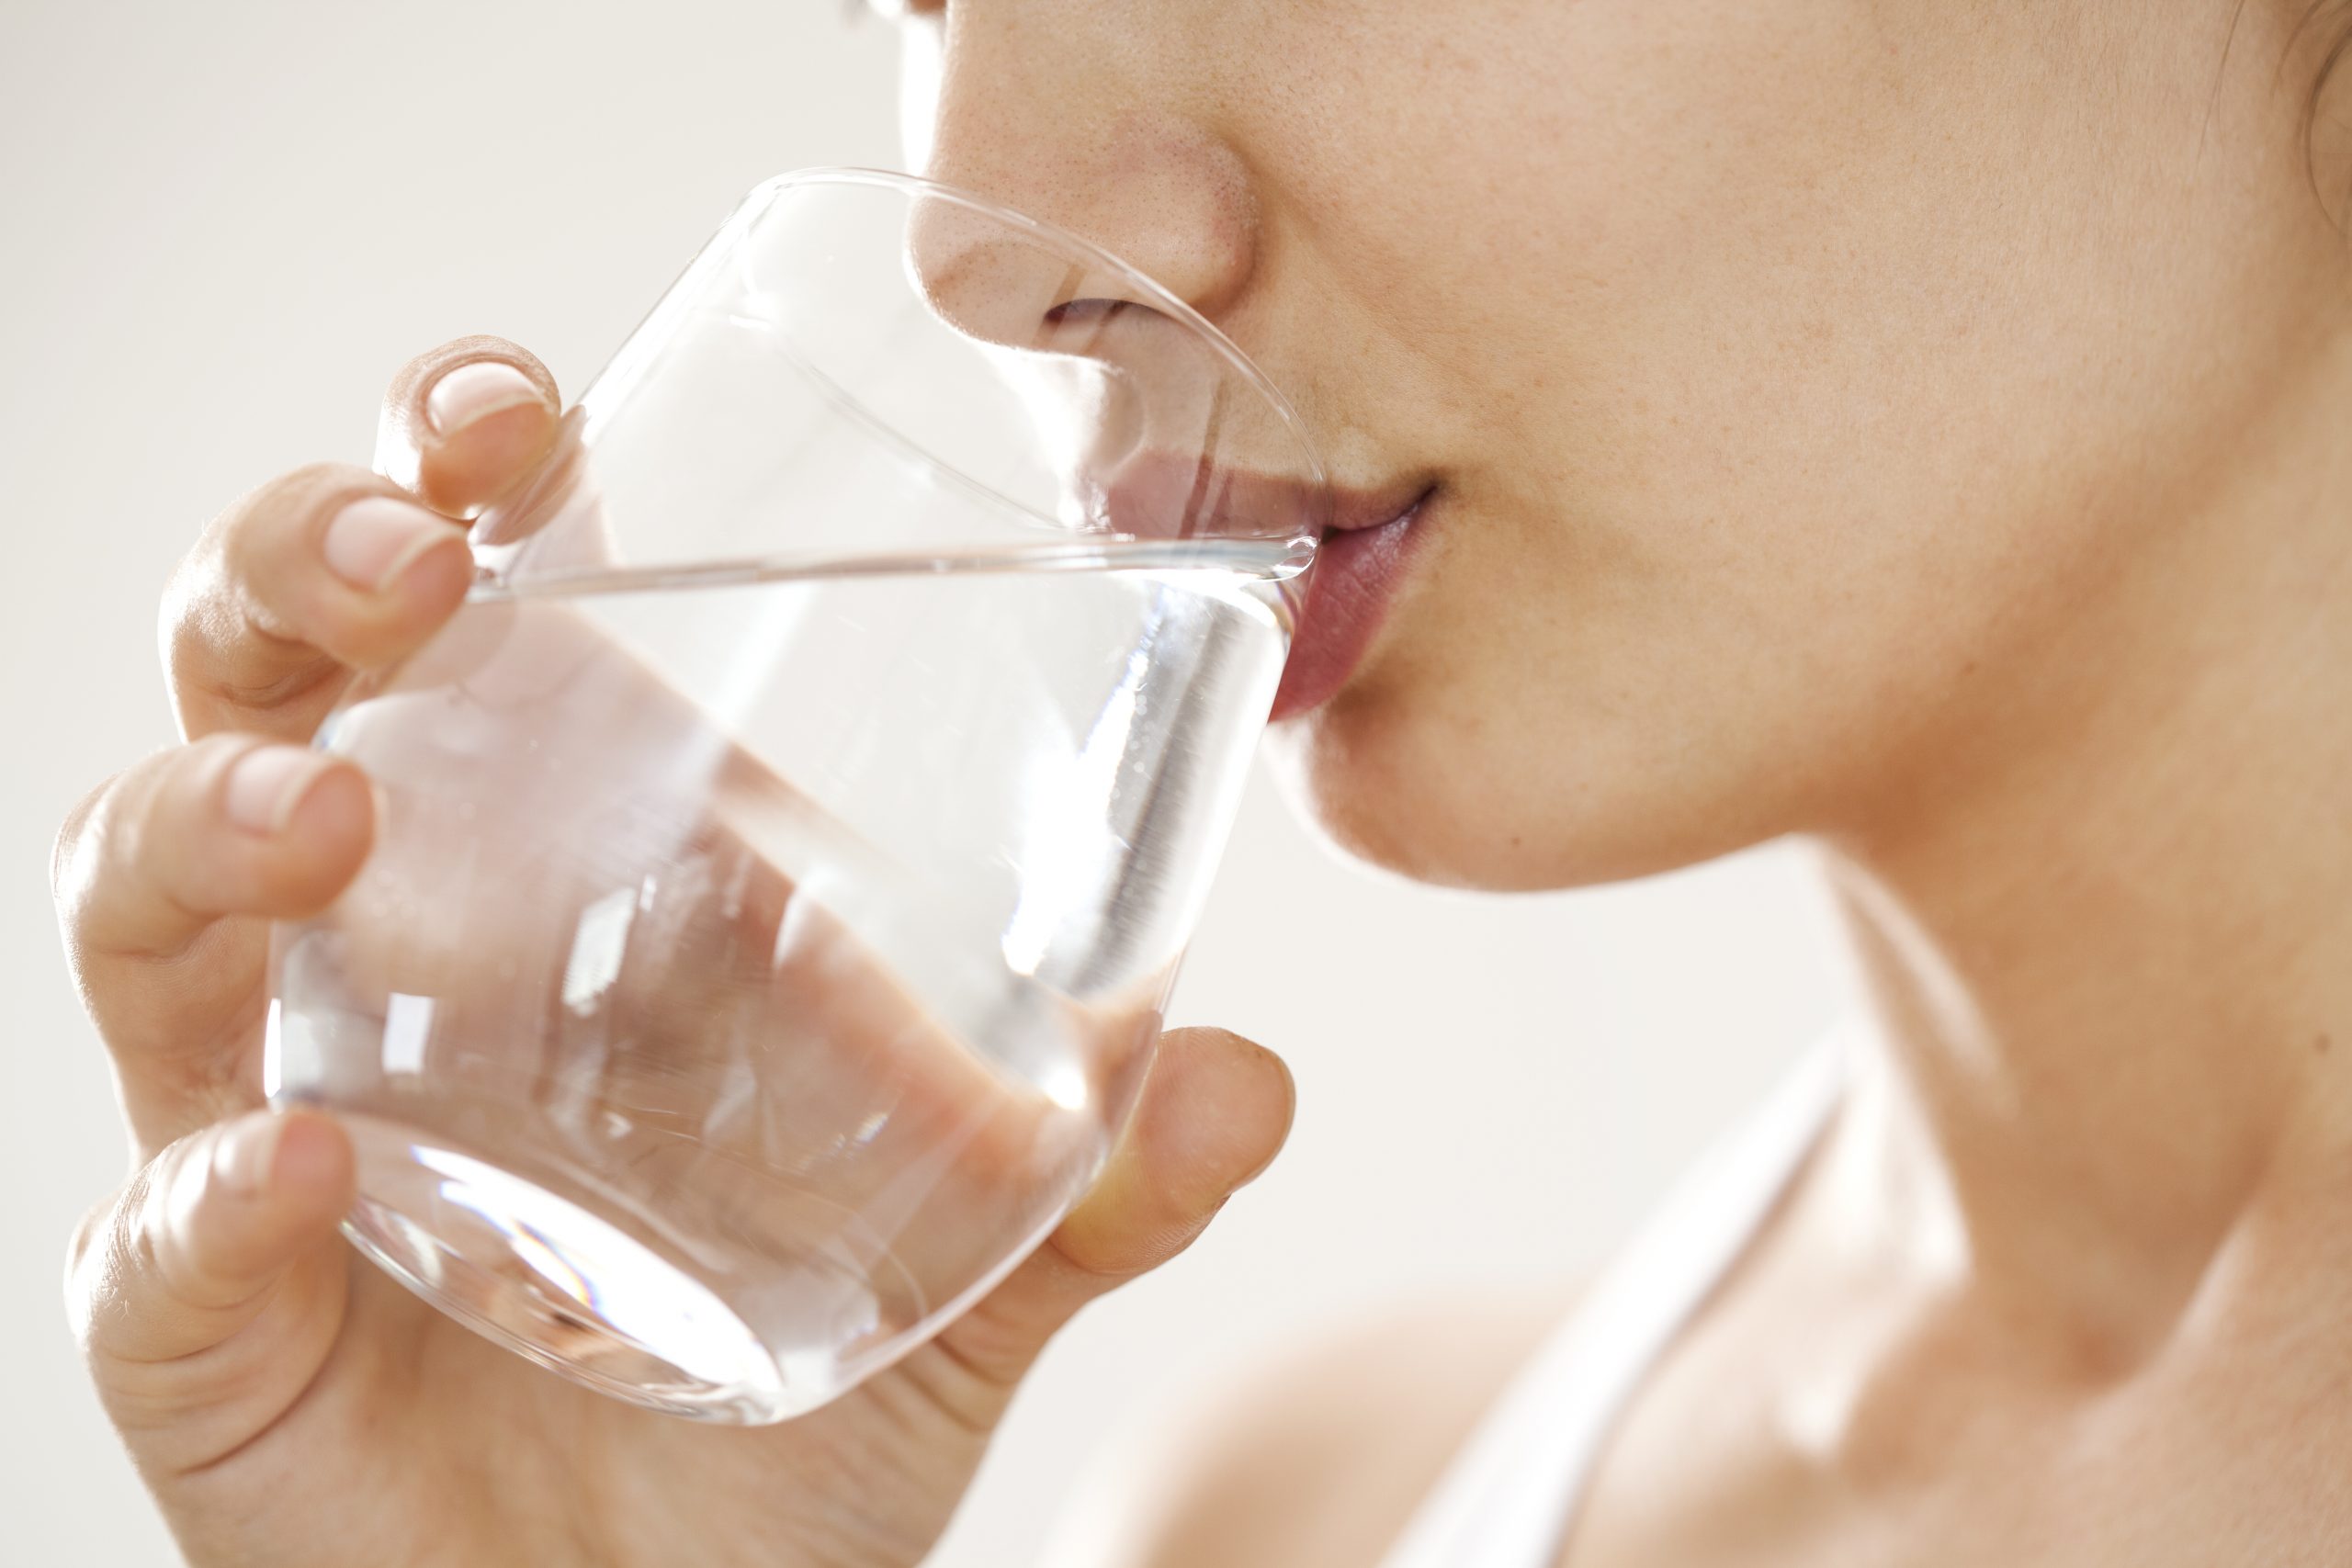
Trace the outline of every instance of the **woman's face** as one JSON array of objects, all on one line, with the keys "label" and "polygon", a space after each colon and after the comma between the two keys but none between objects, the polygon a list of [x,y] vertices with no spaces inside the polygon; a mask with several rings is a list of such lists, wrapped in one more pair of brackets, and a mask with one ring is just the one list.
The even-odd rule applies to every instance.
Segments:
[{"label": "woman's face", "polygon": [[1487,886],[1550,886],[1658,870],[1790,830],[1840,829],[2038,730],[2083,682],[2127,679],[2128,629],[2195,615],[2185,572],[2247,454],[2317,370],[2344,315],[2341,241],[2309,187],[2288,0],[958,0],[910,20],[909,134],[933,174],[1063,222],[1128,255],[1218,321],[1298,404],[1344,485],[1378,497],[1429,491],[1377,635],[1337,694],[1274,731],[1285,771],[1317,818],[1346,847],[1414,876]]}]

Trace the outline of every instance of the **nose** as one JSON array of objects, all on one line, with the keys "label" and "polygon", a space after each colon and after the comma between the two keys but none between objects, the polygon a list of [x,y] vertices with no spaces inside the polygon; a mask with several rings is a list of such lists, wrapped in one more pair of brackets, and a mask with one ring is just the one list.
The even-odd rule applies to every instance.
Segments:
[{"label": "nose", "polygon": [[1017,399],[1061,491],[1060,516],[1075,525],[1139,536],[1190,537],[1204,533],[1289,538],[1301,532],[1299,496],[1278,489],[1278,504],[1268,505],[1239,477],[1253,471],[1295,477],[1302,466],[1275,410],[1189,320],[1190,312],[1131,267],[1037,230],[1026,218],[952,191],[919,196],[908,215],[905,242],[910,270],[930,312],[979,346],[998,385]]},{"label": "nose", "polygon": [[1168,296],[1244,342],[1236,323],[1253,304],[1259,258],[1258,197],[1245,159],[1217,133],[1207,48],[1159,18],[1186,8],[1102,5],[1099,0],[990,0],[945,7],[935,36],[927,176],[1091,242],[1126,266],[1080,260],[989,211],[943,199],[918,204],[907,231],[909,266],[933,310],[967,336],[1021,352],[995,361],[1017,383],[1085,518],[1113,532],[1143,536],[1292,538],[1317,533],[1326,499],[1319,464],[1282,408],[1170,310]]},{"label": "nose", "polygon": [[[1204,316],[1221,324],[1246,290],[1256,263],[1255,198],[1246,164],[1186,103],[1196,98],[1182,79],[1184,51],[1159,49],[1134,8],[1103,6],[1096,0],[993,0],[988,5],[948,6],[940,47],[927,175],[1077,233],[1123,259]],[[971,226],[948,223],[915,254],[924,277],[949,279],[976,258],[955,243],[973,239]],[[1148,303],[1112,277],[1072,277],[1057,302]]]}]

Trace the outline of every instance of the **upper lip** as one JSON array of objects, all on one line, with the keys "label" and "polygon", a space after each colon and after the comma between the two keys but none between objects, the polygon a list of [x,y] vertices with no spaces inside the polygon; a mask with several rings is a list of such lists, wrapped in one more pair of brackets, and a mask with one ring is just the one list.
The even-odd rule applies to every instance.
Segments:
[{"label": "upper lip", "polygon": [[1297,479],[1239,468],[1204,468],[1198,461],[1154,454],[1129,456],[1115,475],[1095,488],[1094,514],[1115,533],[1146,537],[1283,537],[1315,532],[1352,532],[1393,523],[1418,506],[1435,487],[1425,479],[1374,489],[1330,484],[1327,514],[1313,486]]},{"label": "upper lip", "polygon": [[1408,485],[1396,485],[1375,491],[1332,486],[1332,513],[1328,527],[1331,532],[1348,532],[1381,526],[1395,522],[1419,507],[1435,487],[1431,483],[1418,480]]}]

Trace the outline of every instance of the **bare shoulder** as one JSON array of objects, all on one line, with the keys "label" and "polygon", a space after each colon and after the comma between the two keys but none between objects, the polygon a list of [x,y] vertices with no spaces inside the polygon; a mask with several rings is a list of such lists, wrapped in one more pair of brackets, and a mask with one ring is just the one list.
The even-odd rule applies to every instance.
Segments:
[{"label": "bare shoulder", "polygon": [[1572,1304],[1574,1292],[1556,1288],[1510,1293],[1467,1292],[1399,1305],[1268,1356],[1159,1423],[1103,1495],[1083,1502],[1085,1546],[1057,1562],[1083,1560],[1090,1568],[1372,1568],[1493,1400]]}]

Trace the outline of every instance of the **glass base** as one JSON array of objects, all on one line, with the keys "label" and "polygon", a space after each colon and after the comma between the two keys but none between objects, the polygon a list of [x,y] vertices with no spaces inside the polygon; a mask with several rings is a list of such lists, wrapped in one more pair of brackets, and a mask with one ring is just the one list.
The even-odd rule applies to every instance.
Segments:
[{"label": "glass base", "polygon": [[759,1424],[780,1420],[824,1403],[831,1389],[794,1390],[758,1336],[708,1286],[600,1216],[528,1180],[397,1124],[365,1117],[345,1117],[358,1152],[360,1197],[342,1228],[359,1250],[429,1303],[492,1340],[591,1388],[662,1412],[714,1423]]}]

